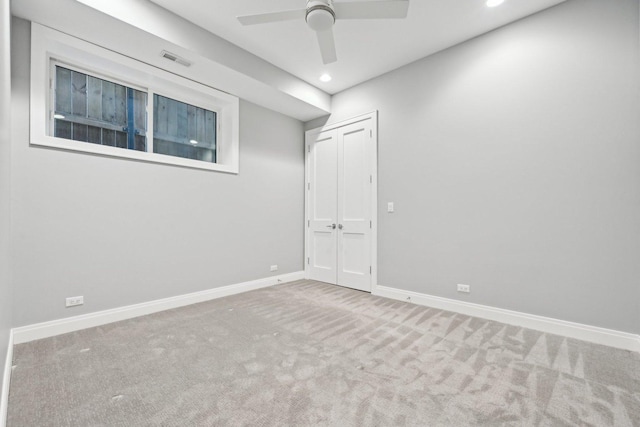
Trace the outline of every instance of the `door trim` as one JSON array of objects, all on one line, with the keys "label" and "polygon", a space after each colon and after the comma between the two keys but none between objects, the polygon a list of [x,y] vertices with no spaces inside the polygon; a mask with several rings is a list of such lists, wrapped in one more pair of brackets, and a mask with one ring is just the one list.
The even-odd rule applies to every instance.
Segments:
[{"label": "door trim", "polygon": [[372,140],[374,145],[371,163],[372,186],[371,203],[371,216],[372,222],[370,243],[371,247],[371,291],[377,288],[377,260],[378,214],[377,208],[378,192],[378,110],[371,112],[356,116],[352,118],[318,127],[305,132],[305,180],[304,184],[305,206],[305,210],[304,229],[305,227],[304,260],[303,258],[305,278],[309,279],[309,245],[310,241],[309,230],[309,195],[310,169],[309,165],[310,157],[310,135],[342,127],[367,120],[372,120]]}]

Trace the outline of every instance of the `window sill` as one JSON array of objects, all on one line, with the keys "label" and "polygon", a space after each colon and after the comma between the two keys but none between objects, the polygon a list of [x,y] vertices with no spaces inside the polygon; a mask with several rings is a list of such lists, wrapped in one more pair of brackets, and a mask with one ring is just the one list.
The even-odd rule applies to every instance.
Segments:
[{"label": "window sill", "polygon": [[38,138],[32,138],[30,142],[31,146],[51,148],[82,153],[153,163],[170,165],[188,168],[228,173],[233,174],[238,174],[238,169],[228,165],[218,164],[154,153],[130,150],[116,147],[105,146],[70,140],[46,136]]}]

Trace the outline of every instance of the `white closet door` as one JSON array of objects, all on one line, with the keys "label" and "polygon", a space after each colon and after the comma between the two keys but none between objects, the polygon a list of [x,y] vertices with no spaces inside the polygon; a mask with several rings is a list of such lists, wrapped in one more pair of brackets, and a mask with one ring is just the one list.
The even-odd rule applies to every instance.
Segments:
[{"label": "white closet door", "polygon": [[372,223],[371,208],[372,186],[372,153],[373,147],[371,119],[345,126],[337,129],[338,148],[337,165],[338,173],[337,184],[338,239],[337,284],[343,286],[366,291],[371,291],[371,248]]},{"label": "white closet door", "polygon": [[336,284],[337,276],[337,212],[338,164],[338,142],[336,129],[312,135],[310,140],[309,189],[308,235],[309,241],[308,252],[309,250],[308,270],[310,279]]}]

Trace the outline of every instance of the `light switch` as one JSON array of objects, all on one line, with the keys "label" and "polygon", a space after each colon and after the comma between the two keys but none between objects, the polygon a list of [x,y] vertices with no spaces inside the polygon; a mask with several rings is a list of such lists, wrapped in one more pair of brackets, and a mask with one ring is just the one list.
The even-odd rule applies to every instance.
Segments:
[{"label": "light switch", "polygon": [[388,202],[388,206],[387,209],[389,213],[393,213],[394,211],[394,203],[392,202]]}]

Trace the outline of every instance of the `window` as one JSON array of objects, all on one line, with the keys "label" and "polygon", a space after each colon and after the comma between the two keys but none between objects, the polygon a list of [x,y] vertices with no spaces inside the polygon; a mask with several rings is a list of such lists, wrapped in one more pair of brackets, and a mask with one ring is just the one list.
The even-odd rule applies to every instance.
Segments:
[{"label": "window", "polygon": [[217,113],[156,94],[154,94],[154,152],[162,154],[216,163],[216,129]]},{"label": "window", "polygon": [[[196,82],[123,56],[34,23],[32,30],[32,90],[31,94],[32,122],[31,144],[117,157],[234,173],[238,172],[239,99]],[[42,75],[48,76],[48,85],[43,85]]]},{"label": "window", "polygon": [[[101,145],[146,152],[151,150],[147,140],[147,93],[115,82],[99,78],[61,65],[54,62],[55,74],[54,96],[53,133],[55,137]],[[216,163],[217,112],[196,106],[157,94],[153,94],[153,153]]]},{"label": "window", "polygon": [[146,152],[146,113],[147,93],[63,67],[55,64],[54,109],[54,137]]}]

